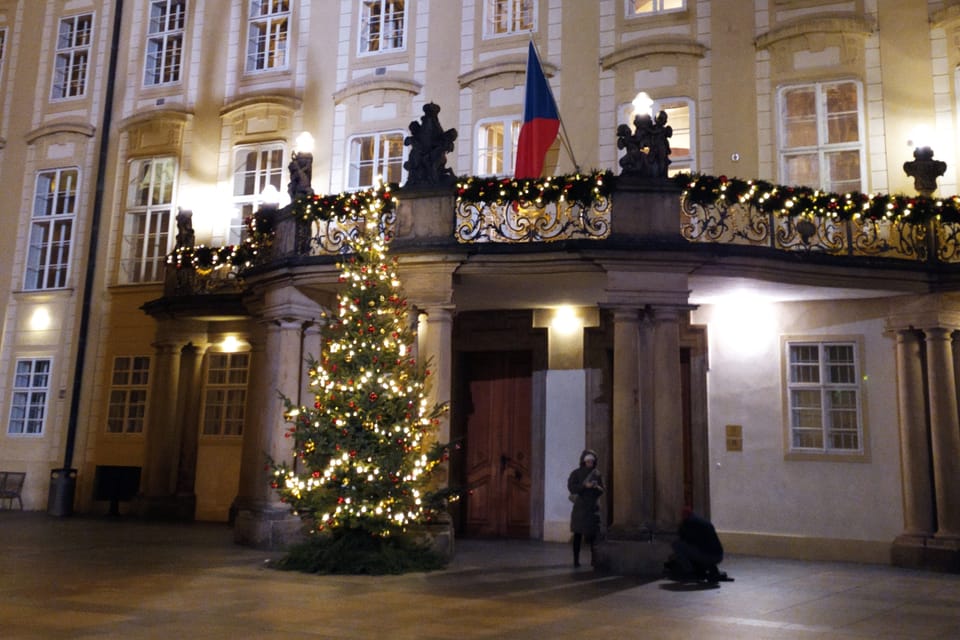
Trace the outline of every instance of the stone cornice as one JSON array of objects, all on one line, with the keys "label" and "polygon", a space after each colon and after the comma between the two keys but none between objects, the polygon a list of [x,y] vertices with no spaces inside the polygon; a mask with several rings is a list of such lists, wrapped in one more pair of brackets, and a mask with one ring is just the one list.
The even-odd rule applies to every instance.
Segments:
[{"label": "stone cornice", "polygon": [[662,39],[648,39],[620,48],[601,58],[600,63],[603,70],[609,70],[624,62],[659,54],[688,56],[696,58],[703,58],[709,49],[695,40],[670,38]]},{"label": "stone cornice", "polygon": [[417,95],[422,91],[423,85],[407,77],[397,74],[388,73],[383,75],[369,75],[353,79],[345,86],[333,94],[334,104],[339,104],[350,97],[374,91],[397,91]]},{"label": "stone cornice", "polygon": [[757,49],[766,49],[777,43],[791,38],[800,37],[811,34],[834,33],[867,36],[874,32],[876,28],[875,19],[859,14],[839,13],[817,17],[806,16],[789,22],[757,37],[754,42]]},{"label": "stone cornice", "polygon": [[125,131],[138,125],[153,122],[161,122],[186,123],[193,115],[193,113],[181,108],[167,108],[163,109],[158,109],[137,113],[123,120],[119,124],[120,131]]},{"label": "stone cornice", "polygon": [[[460,88],[466,88],[483,79],[505,74],[526,74],[527,56],[512,56],[497,59],[489,64],[472,70],[459,76],[458,80]],[[554,76],[559,68],[548,62],[541,61],[541,66],[547,78]]]},{"label": "stone cornice", "polygon": [[932,28],[944,28],[950,24],[960,21],[960,4],[955,4],[931,13],[930,22]]},{"label": "stone cornice", "polygon": [[288,109],[292,112],[300,108],[302,101],[300,98],[292,95],[269,93],[245,96],[227,104],[220,111],[220,117],[226,117],[245,108],[268,105],[274,105],[284,107]]},{"label": "stone cornice", "polygon": [[62,121],[44,125],[27,133],[25,137],[27,144],[31,145],[41,138],[61,133],[70,133],[92,138],[95,134],[96,128],[92,125],[86,122],[78,121]]}]

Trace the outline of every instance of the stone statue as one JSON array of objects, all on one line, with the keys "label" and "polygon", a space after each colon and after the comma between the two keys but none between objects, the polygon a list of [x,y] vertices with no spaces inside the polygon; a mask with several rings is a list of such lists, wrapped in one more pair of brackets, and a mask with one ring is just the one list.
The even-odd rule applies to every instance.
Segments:
[{"label": "stone statue", "polygon": [[618,149],[624,149],[625,153],[619,162],[622,170],[621,175],[638,177],[659,178],[667,178],[667,170],[670,163],[669,156],[671,151],[668,139],[672,136],[672,127],[666,124],[668,115],[661,110],[655,120],[648,114],[637,114],[634,119],[634,131],[628,125],[622,124],[617,127]]},{"label": "stone statue", "polygon": [[439,106],[431,102],[423,106],[424,114],[419,122],[414,121],[410,123],[409,128],[411,134],[404,139],[404,145],[412,147],[403,166],[407,171],[407,180],[404,187],[431,187],[452,185],[456,179],[452,169],[446,167],[446,154],[453,151],[457,133],[456,129],[443,130],[438,118]]},{"label": "stone statue", "polygon": [[176,248],[192,248],[195,243],[195,234],[192,225],[192,211],[179,208],[176,218],[177,225]]},{"label": "stone statue", "polygon": [[313,196],[314,192],[311,186],[312,178],[312,167],[313,157],[312,153],[302,152],[293,153],[288,169],[290,174],[290,181],[287,188],[291,201],[295,201],[302,196]]}]

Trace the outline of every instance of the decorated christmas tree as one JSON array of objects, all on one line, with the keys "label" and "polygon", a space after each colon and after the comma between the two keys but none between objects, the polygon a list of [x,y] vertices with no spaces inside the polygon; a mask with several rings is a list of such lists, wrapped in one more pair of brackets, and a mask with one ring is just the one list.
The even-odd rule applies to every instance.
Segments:
[{"label": "decorated christmas tree", "polygon": [[294,464],[274,464],[274,488],[308,524],[308,541],[288,556],[287,564],[296,569],[333,573],[381,573],[440,566],[416,537],[423,524],[434,522],[446,507],[448,492],[436,488],[431,472],[447,457],[446,447],[437,441],[436,432],[445,406],[429,403],[424,389],[429,370],[416,361],[413,349],[416,335],[410,323],[408,303],[401,292],[396,259],[387,256],[387,240],[375,220],[368,220],[366,229],[350,240],[350,251],[338,266],[342,285],[336,316],[328,319],[320,358],[308,364],[314,399],[313,407],[287,405],[288,435],[293,440]]}]

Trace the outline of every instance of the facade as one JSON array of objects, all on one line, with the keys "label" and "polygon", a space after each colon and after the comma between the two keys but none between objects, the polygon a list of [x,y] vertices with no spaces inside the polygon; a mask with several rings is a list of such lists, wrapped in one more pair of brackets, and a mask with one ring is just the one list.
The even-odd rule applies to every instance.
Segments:
[{"label": "facade", "polygon": [[[630,122],[642,91],[673,126],[671,170],[816,188],[831,193],[916,193],[902,165],[926,144],[947,164],[936,195],[956,193],[960,3],[949,0],[595,0],[327,0],[0,0],[0,175],[8,231],[0,240],[0,299],[6,302],[0,339],[0,469],[27,472],[24,508],[235,522],[238,542],[267,546],[284,541],[293,520],[269,490],[263,455],[289,456],[278,392],[305,398],[303,356],[317,353],[336,289],[336,241],[297,243],[292,220],[278,225],[271,257],[248,269],[167,265],[174,248],[238,246],[247,236],[246,220],[266,207],[289,212],[288,169],[302,131],[313,135],[312,189],[318,194],[363,191],[383,180],[404,184],[408,129],[431,101],[458,136],[446,164],[459,176],[510,177],[523,106],[527,44],[532,34],[554,93],[570,149],[556,143],[545,160],[548,176],[618,170],[617,125]],[[566,539],[569,508],[563,481],[586,445],[598,450],[610,477],[605,516],[616,534],[671,529],[686,502],[712,517],[730,551],[910,564],[956,563],[960,534],[960,438],[956,374],[960,302],[950,227],[934,225],[917,237],[890,223],[843,227],[850,249],[831,246],[825,226],[807,233],[778,221],[710,226],[710,206],[693,204],[670,182],[619,185],[606,201],[605,229],[554,236],[469,231],[485,213],[457,201],[457,189],[397,193],[395,252],[420,331],[419,349],[435,370],[433,394],[452,407],[442,435],[464,439],[463,453],[451,461],[450,482],[471,486],[471,495],[452,517],[458,534]]]}]

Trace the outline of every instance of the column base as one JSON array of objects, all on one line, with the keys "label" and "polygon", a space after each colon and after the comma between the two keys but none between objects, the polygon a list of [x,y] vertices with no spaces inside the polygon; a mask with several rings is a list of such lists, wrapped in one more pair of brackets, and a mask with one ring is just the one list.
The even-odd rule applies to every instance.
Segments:
[{"label": "column base", "polygon": [[419,527],[413,532],[419,542],[422,542],[428,545],[432,551],[448,562],[452,559],[455,551],[455,533],[451,518],[447,518],[430,524],[426,524]]},{"label": "column base", "polygon": [[266,550],[284,550],[295,544],[304,540],[304,526],[300,518],[292,514],[288,508],[280,509],[272,508],[240,507],[237,511],[234,527],[234,543],[241,545]]},{"label": "column base", "polygon": [[948,537],[940,538],[930,535],[918,535],[904,534],[895,539],[891,548],[891,563],[895,566],[955,573],[960,573],[960,538]]},{"label": "column base", "polygon": [[139,496],[136,501],[134,511],[141,517],[148,520],[191,522],[195,520],[196,494],[181,494],[168,496]]},{"label": "column base", "polygon": [[671,542],[665,538],[648,537],[648,540],[632,539],[607,539],[595,545],[592,561],[595,569],[601,573],[658,578],[663,576],[664,566],[672,551]]}]

